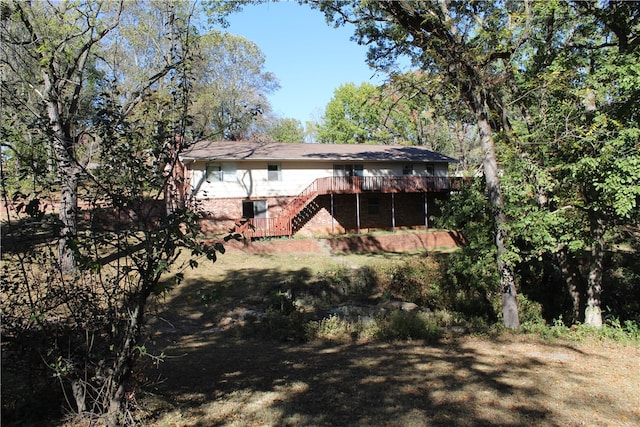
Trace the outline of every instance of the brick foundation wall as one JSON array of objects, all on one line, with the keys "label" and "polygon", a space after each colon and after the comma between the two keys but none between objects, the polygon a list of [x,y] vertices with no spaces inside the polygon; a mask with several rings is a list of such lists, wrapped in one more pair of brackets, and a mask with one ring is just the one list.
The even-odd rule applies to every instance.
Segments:
[{"label": "brick foundation wall", "polygon": [[[360,206],[360,232],[379,230],[392,230],[394,225],[393,217],[395,214],[395,227],[400,228],[425,227],[425,202],[423,193],[371,193],[359,194]],[[305,219],[302,226],[294,230],[294,235],[309,236],[354,233],[358,231],[358,220],[355,194],[335,194],[332,199],[330,195],[319,195],[306,210],[311,216]],[[201,221],[203,232],[213,234],[228,232],[234,225],[236,220],[242,217],[242,203],[244,199],[210,199],[200,201],[198,207],[206,213],[206,218]],[[291,198],[287,197],[260,199],[266,200],[269,218],[275,218]],[[427,193],[427,216],[439,215],[439,210],[436,204],[436,199],[445,199],[449,196],[445,193]]]}]

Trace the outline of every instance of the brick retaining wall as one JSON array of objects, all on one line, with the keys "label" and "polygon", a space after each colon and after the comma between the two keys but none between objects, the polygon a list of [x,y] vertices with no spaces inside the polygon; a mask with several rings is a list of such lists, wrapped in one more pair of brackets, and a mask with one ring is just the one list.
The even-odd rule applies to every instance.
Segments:
[{"label": "brick retaining wall", "polygon": [[364,235],[318,239],[309,238],[301,239],[289,239],[267,240],[240,242],[234,241],[226,243],[225,247],[228,252],[241,252],[257,254],[315,253],[322,253],[328,250],[339,253],[362,252],[402,252],[420,250],[431,250],[439,248],[446,248],[457,247],[464,243],[464,239],[460,233],[445,231],[426,231],[422,232],[404,232],[392,234],[374,235]]}]

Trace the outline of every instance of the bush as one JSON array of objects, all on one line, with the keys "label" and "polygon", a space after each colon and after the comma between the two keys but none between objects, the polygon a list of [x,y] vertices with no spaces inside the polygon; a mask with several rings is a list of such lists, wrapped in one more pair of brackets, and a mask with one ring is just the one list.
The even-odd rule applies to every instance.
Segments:
[{"label": "bush", "polygon": [[366,266],[355,269],[352,269],[342,266],[335,269],[327,271],[319,275],[320,281],[325,282],[332,291],[333,294],[343,297],[347,296],[366,297],[376,288],[379,282],[378,275],[375,269]]},{"label": "bush", "polygon": [[264,319],[259,323],[255,325],[254,331],[262,335],[266,335],[272,338],[282,341],[287,341],[302,342],[307,340],[307,332],[306,328],[307,320],[304,314],[296,311],[291,313],[285,314],[281,312],[274,311],[268,312]]},{"label": "bush", "polygon": [[[538,325],[543,325],[546,323],[543,315],[543,308],[541,304],[535,301],[530,300],[529,298],[521,293],[518,293],[517,298],[519,316],[521,324]],[[500,301],[496,301],[496,311],[500,312],[499,308]],[[562,317],[558,318],[562,320]]]},{"label": "bush", "polygon": [[433,309],[438,308],[442,308],[446,304],[443,300],[441,289],[441,283],[443,282],[438,264],[432,258],[428,258],[412,259],[397,267],[390,272],[390,282],[381,290],[388,296],[405,301],[412,302],[422,306],[428,307]]},{"label": "bush", "polygon": [[437,340],[441,337],[441,330],[436,321],[436,320],[422,313],[399,311],[394,311],[388,318],[378,320],[378,329],[377,337],[381,339],[391,340],[396,339],[418,339],[430,342]]},{"label": "bush", "polygon": [[363,320],[351,321],[343,319],[338,316],[332,315],[330,317],[316,321],[309,322],[306,326],[306,336],[308,340],[316,339],[320,339],[332,341],[345,342],[361,339],[368,340],[375,338],[378,329],[375,321],[368,322]]}]

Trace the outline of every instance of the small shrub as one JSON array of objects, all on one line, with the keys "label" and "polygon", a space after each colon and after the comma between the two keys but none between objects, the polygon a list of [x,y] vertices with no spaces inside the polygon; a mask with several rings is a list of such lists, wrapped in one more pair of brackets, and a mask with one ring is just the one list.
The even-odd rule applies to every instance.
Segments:
[{"label": "small shrub", "polygon": [[[543,316],[543,308],[541,304],[535,301],[531,300],[521,293],[517,295],[518,308],[520,321],[521,323],[538,324],[546,324]],[[562,319],[560,316],[560,320]]]},{"label": "small shrub", "polygon": [[414,259],[407,262],[391,271],[391,277],[389,282],[382,291],[395,298],[434,308],[439,308],[443,306],[442,295],[440,285],[442,281],[440,270],[436,262],[428,258]]},{"label": "small shrub", "polygon": [[341,342],[347,342],[355,340],[370,340],[375,338],[378,333],[378,327],[376,321],[363,321],[362,319],[355,321],[351,321],[333,315],[327,318],[307,323],[306,328],[306,336],[308,340],[318,339]]},{"label": "small shrub", "polygon": [[378,284],[378,275],[375,269],[366,266],[355,269],[351,269],[343,266],[325,272],[320,275],[320,279],[328,284],[335,294],[342,296],[368,296],[372,290],[376,288]]},{"label": "small shrub", "polygon": [[268,313],[260,324],[256,325],[258,333],[265,333],[272,338],[282,341],[287,341],[302,342],[307,340],[307,334],[306,326],[307,320],[302,313],[294,312],[287,314],[273,311]]},{"label": "small shrub", "polygon": [[378,321],[379,329],[378,338],[389,340],[396,339],[419,339],[429,341],[434,341],[441,337],[441,331],[436,321],[422,313],[399,311],[395,311],[386,319],[382,319]]},{"label": "small shrub", "polygon": [[226,289],[226,286],[219,285],[221,286],[215,286],[208,289],[202,290],[197,290],[196,294],[201,302],[206,308],[213,304],[219,301],[223,293]]},{"label": "small shrub", "polygon": [[274,313],[286,316],[291,314],[295,312],[296,308],[293,294],[291,291],[287,291],[277,290],[272,293],[268,298],[266,309],[266,312],[269,314]]},{"label": "small shrub", "polygon": [[590,339],[601,340],[606,340],[635,345],[640,345],[640,328],[637,323],[630,321],[626,321],[623,326],[617,319],[610,319],[600,328],[595,328],[591,326],[583,324],[579,324],[568,327],[563,323],[562,316],[553,321],[552,325],[541,323],[526,323],[522,325],[522,332],[537,335],[545,339],[560,339],[579,342]]},{"label": "small shrub", "polygon": [[308,322],[306,330],[306,335],[308,339],[312,339],[316,338],[329,340],[332,341],[343,341],[350,340],[353,332],[353,329],[349,322],[336,316],[330,316],[330,317],[316,321]]},{"label": "small shrub", "polygon": [[493,326],[493,324],[488,322],[487,319],[480,316],[470,316],[459,312],[443,309],[445,310],[437,310],[434,312],[433,319],[437,325],[446,329],[451,328],[454,330],[477,333],[487,333]]}]

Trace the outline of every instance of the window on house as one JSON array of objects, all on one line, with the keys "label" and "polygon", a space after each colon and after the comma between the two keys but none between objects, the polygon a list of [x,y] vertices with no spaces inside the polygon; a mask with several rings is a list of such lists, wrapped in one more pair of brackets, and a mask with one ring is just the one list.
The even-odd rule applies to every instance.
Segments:
[{"label": "window on house", "polygon": [[209,182],[233,182],[237,181],[237,166],[233,163],[225,163],[221,164],[217,163],[207,164],[206,171],[206,181]]},{"label": "window on house", "polygon": [[274,163],[270,163],[267,168],[268,170],[268,180],[271,181],[281,181],[282,179],[281,166],[282,165]]},{"label": "window on house", "polygon": [[207,168],[206,175],[207,173],[206,181],[209,182],[234,182],[238,180],[238,176],[237,169],[235,163],[208,163]]},{"label": "window on house", "polygon": [[434,166],[431,164],[427,164],[425,167],[425,172],[427,176],[434,176]]},{"label": "window on house", "polygon": [[226,182],[236,182],[237,180],[237,167],[235,163],[223,163],[222,166],[222,180]]},{"label": "window on house", "polygon": [[242,214],[243,218],[267,218],[267,204],[266,200],[257,200],[255,201],[242,201]]},{"label": "window on house", "polygon": [[368,214],[373,215],[378,215],[380,212],[380,202],[379,198],[375,197],[370,197],[372,198],[369,198],[367,203],[368,209]]},{"label": "window on house", "polygon": [[412,163],[405,163],[403,166],[403,175],[413,175],[414,173],[414,168]]},{"label": "window on house", "polygon": [[207,164],[206,169],[206,181],[209,182],[217,182],[222,181],[222,172],[221,165],[219,164]]},{"label": "window on house", "polygon": [[347,177],[353,176],[364,177],[364,169],[363,164],[341,164],[339,165],[334,165],[334,176],[349,176]]}]

